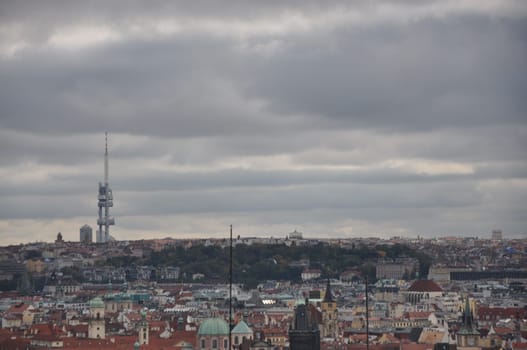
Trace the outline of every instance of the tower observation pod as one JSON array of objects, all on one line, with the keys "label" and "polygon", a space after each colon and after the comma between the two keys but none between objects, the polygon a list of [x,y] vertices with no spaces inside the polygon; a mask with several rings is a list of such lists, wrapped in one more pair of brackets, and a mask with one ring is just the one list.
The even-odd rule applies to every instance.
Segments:
[{"label": "tower observation pod", "polygon": [[108,133],[105,133],[105,144],[104,167],[104,183],[99,182],[98,199],[98,218],[97,222],[98,228],[96,240],[97,243],[104,243],[110,240],[109,226],[114,225],[116,220],[110,215],[110,208],[113,207],[113,196],[111,188],[109,186],[109,167],[108,144]]}]

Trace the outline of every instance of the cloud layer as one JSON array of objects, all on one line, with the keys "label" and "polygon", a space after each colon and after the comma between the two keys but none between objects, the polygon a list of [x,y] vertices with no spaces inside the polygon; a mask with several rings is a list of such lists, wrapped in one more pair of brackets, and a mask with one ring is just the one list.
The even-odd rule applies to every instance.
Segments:
[{"label": "cloud layer", "polygon": [[110,131],[110,178],[115,197],[116,239],[226,235],[228,225],[233,223],[240,235],[282,236],[296,228],[311,237],[489,235],[492,228],[501,228],[507,238],[527,236],[527,164],[525,156],[527,149],[527,70],[527,6],[519,1],[385,1],[366,1],[231,3],[227,6],[208,2],[112,2],[13,2],[0,4],[0,229],[0,244],[52,239],[59,230],[72,241],[83,223],[95,226],[97,182],[102,179],[104,131]]}]

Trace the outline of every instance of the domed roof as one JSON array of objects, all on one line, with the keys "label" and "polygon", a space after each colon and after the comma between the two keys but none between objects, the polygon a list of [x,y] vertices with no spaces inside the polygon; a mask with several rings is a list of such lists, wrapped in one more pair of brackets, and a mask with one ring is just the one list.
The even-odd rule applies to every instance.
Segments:
[{"label": "domed roof", "polygon": [[211,318],[202,323],[200,327],[198,332],[198,336],[210,336],[225,335],[229,335],[229,327],[226,321],[220,318]]},{"label": "domed roof", "polygon": [[104,308],[105,306],[104,302],[103,301],[100,297],[95,297],[94,299],[90,300],[89,305],[90,308]]}]

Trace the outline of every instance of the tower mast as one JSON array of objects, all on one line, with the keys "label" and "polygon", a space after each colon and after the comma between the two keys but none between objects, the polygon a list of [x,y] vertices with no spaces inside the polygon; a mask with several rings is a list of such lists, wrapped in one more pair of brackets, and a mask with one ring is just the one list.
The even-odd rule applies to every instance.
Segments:
[{"label": "tower mast", "polygon": [[232,299],[233,267],[233,251],[232,253],[233,248],[232,227],[232,223],[230,226],[230,247],[229,252],[230,256],[229,263],[229,304],[229,339],[228,337],[229,350],[232,348],[231,342],[232,342],[232,317]]},{"label": "tower mast", "polygon": [[108,185],[109,168],[108,155],[108,134],[109,133],[105,132],[105,148],[104,167],[104,184],[107,185]]},{"label": "tower mast", "polygon": [[109,227],[110,225],[114,225],[114,218],[110,216],[109,208],[113,206],[113,196],[112,191],[109,185],[109,166],[108,143],[108,133],[105,131],[105,142],[104,165],[104,183],[99,182],[98,202],[99,214],[97,222],[99,228],[97,232],[97,242],[100,243],[108,242],[110,240]]},{"label": "tower mast", "polygon": [[105,146],[104,169],[104,175],[105,195],[106,199],[105,204],[105,224],[104,241],[107,242],[109,241],[109,205],[112,199],[109,196],[109,191],[111,191],[109,188],[108,178],[109,174],[108,143],[108,134],[109,133],[105,132]]}]

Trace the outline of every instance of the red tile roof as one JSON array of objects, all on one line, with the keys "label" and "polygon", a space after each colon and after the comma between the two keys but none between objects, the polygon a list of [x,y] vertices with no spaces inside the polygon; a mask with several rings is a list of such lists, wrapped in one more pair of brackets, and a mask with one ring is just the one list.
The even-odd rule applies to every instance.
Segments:
[{"label": "red tile roof", "polygon": [[417,292],[441,292],[444,290],[432,280],[417,280],[412,284],[408,290],[408,291]]},{"label": "red tile roof", "polygon": [[478,318],[483,321],[487,320],[487,315],[490,320],[496,320],[510,318],[516,318],[517,314],[521,318],[527,318],[527,310],[523,308],[501,307],[491,307],[479,306],[477,312]]},{"label": "red tile roof", "polygon": [[30,304],[23,303],[19,303],[12,306],[11,306],[7,312],[10,313],[22,313],[28,309],[30,305]]},{"label": "red tile roof", "polygon": [[408,319],[413,320],[420,319],[418,320],[427,319],[433,313],[429,311],[411,311],[407,313],[407,315]]},{"label": "red tile roof", "polygon": [[513,350],[520,349],[527,349],[527,343],[523,343],[513,342],[512,344],[512,348]]}]

